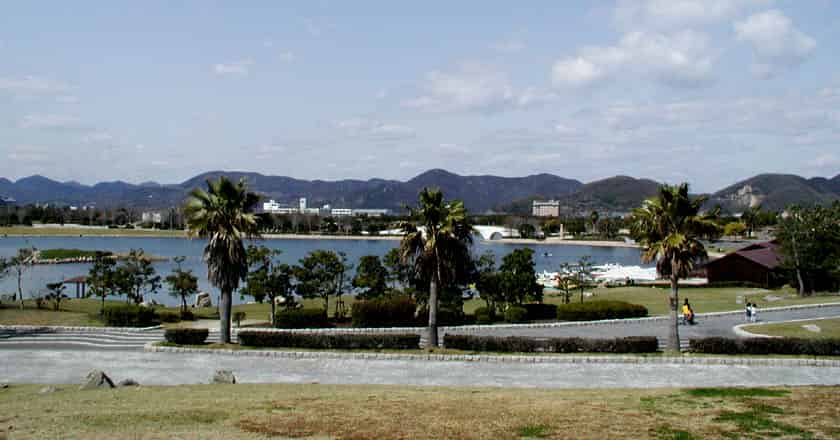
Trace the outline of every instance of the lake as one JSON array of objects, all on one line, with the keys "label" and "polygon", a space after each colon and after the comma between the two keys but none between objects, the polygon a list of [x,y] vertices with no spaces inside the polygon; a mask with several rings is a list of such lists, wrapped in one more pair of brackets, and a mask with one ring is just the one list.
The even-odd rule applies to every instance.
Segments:
[{"label": "lake", "polygon": [[[177,256],[186,256],[184,267],[192,270],[198,276],[200,289],[210,292],[216,299],[218,291],[206,281],[206,266],[201,258],[206,241],[176,238],[112,237],[1,237],[0,242],[0,256],[8,257],[14,255],[19,248],[33,246],[39,249],[70,248],[89,250],[104,250],[121,253],[140,248],[150,255],[166,257],[171,261],[155,263],[155,268],[163,278],[170,273],[174,265],[171,259]],[[616,263],[624,265],[640,265],[640,251],[634,248],[569,245],[515,244],[475,241],[472,252],[479,255],[490,250],[500,259],[515,249],[527,247],[535,250],[536,271],[556,271],[562,262],[574,262],[584,256],[591,256],[594,264]],[[272,239],[259,241],[270,248],[282,250],[280,261],[293,264],[309,252],[316,249],[326,249],[346,252],[349,261],[355,265],[359,257],[366,255],[383,256],[400,242],[396,240],[295,239]],[[25,274],[22,282],[25,296],[33,292],[45,290],[46,284],[81,275],[87,275],[90,264],[36,265]],[[168,295],[165,285],[153,298],[158,302],[169,305],[177,305],[179,300]],[[16,277],[10,276],[0,281],[0,293],[10,293],[16,291]],[[75,288],[70,284],[65,292],[71,296],[75,296]],[[241,303],[239,295],[234,294],[234,303]]]}]

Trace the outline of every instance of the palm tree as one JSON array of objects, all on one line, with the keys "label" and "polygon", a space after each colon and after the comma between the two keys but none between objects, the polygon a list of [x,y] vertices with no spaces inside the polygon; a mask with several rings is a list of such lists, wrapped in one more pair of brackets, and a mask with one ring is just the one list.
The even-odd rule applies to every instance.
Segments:
[{"label": "palm tree", "polygon": [[240,281],[245,279],[248,273],[248,261],[243,239],[259,238],[259,233],[256,217],[251,211],[259,200],[259,196],[249,191],[244,178],[235,184],[225,176],[221,176],[218,181],[207,181],[208,191],[197,188],[192,191],[184,207],[185,222],[188,236],[207,238],[208,242],[205,248],[203,257],[208,267],[208,280],[222,292],[219,301],[221,343],[230,343],[231,311],[232,293],[238,288]]},{"label": "palm tree", "polygon": [[469,246],[472,242],[472,227],[467,217],[467,212],[462,202],[457,200],[446,202],[441,191],[437,189],[424,188],[419,195],[417,208],[410,210],[411,216],[417,219],[418,225],[407,223],[403,225],[404,234],[400,246],[400,258],[405,263],[412,262],[416,273],[424,275],[417,278],[430,280],[428,305],[429,315],[429,345],[433,347],[438,345],[437,319],[439,290],[455,280],[458,275],[458,268],[464,267],[463,262],[470,259]]},{"label": "palm tree", "polygon": [[700,237],[715,233],[718,227],[716,220],[718,214],[716,210],[705,214],[699,213],[706,197],[689,198],[687,182],[677,186],[664,185],[660,188],[658,197],[646,200],[641,207],[635,209],[631,216],[631,231],[635,239],[641,244],[643,249],[642,260],[646,263],[656,260],[658,274],[670,278],[670,315],[672,323],[667,346],[669,350],[679,351],[678,308],[678,279],[687,277],[696,263],[708,257],[704,246],[700,241]]}]

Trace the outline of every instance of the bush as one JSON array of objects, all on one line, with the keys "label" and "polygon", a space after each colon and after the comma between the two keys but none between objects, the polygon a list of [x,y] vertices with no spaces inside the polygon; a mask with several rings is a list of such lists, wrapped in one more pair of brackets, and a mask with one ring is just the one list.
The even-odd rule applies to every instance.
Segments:
[{"label": "bush", "polygon": [[245,320],[247,315],[246,316],[246,312],[238,311],[233,313],[232,320],[236,323],[237,328],[241,325],[241,321]]},{"label": "bush", "polygon": [[239,343],[244,346],[264,347],[306,348],[311,349],[419,349],[420,336],[416,334],[391,334],[383,333],[379,334],[373,333],[367,334],[345,333],[307,333],[285,332],[270,332],[250,330],[243,330],[238,333]]},{"label": "bush", "polygon": [[527,318],[529,321],[542,320],[557,320],[557,305],[549,304],[534,303],[532,304],[523,304],[522,307],[527,311]]},{"label": "bush", "polygon": [[491,310],[486,307],[480,307],[475,310],[474,314],[475,320],[477,324],[491,324],[496,321],[496,317],[495,313],[491,313]]},{"label": "bush", "polygon": [[840,339],[836,338],[816,339],[790,338],[750,338],[738,339],[714,337],[715,338],[690,339],[690,351],[697,353],[716,354],[740,354],[763,355],[771,354],[784,355],[840,356]]},{"label": "bush", "polygon": [[153,309],[145,307],[133,305],[119,305],[105,308],[103,319],[108,326],[121,327],[148,327],[158,324],[157,315]]},{"label": "bush", "polygon": [[648,311],[644,306],[620,301],[591,301],[589,302],[564,304],[557,307],[557,319],[567,321],[589,321],[594,320],[617,319],[636,318],[648,316]]},{"label": "bush", "polygon": [[323,328],[330,327],[326,313],[323,309],[311,309],[302,308],[298,309],[288,309],[282,310],[276,313],[275,322],[275,327],[280,328]]},{"label": "bush", "polygon": [[528,314],[527,310],[523,307],[515,306],[509,306],[505,312],[504,317],[506,322],[511,323],[523,323],[528,321]]},{"label": "bush", "polygon": [[525,337],[501,337],[487,336],[455,335],[445,334],[444,339],[444,344],[446,348],[483,352],[516,352],[579,353],[583,352],[614,353],[650,353],[658,351],[658,341],[656,337],[631,337],[610,339],[566,338],[551,338],[541,339]]},{"label": "bush", "polygon": [[180,319],[183,321],[194,321],[196,318],[194,314],[189,310],[182,310],[180,313]]},{"label": "bush", "polygon": [[[467,321],[465,313],[461,309],[439,308],[437,315],[437,324],[440,326],[456,326],[465,324]],[[424,326],[428,325],[428,309],[424,308],[419,311],[416,318],[416,325],[420,326]]]},{"label": "bush", "polygon": [[174,344],[183,345],[200,345],[205,343],[209,333],[208,329],[204,328],[172,328],[166,330],[164,336],[166,341]]},{"label": "bush", "polygon": [[159,321],[163,323],[173,323],[178,322],[182,319],[178,313],[167,311],[159,311],[157,313]]},{"label": "bush", "polygon": [[352,306],[352,327],[398,327],[411,326],[415,325],[415,318],[416,304],[411,298],[404,296],[399,297],[357,301]]}]

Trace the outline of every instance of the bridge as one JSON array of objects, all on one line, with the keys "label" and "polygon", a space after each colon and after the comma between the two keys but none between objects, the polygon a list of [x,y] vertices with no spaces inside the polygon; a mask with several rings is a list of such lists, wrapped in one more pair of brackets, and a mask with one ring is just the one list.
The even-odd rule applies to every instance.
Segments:
[{"label": "bridge", "polygon": [[[498,226],[480,225],[474,225],[473,228],[474,235],[478,235],[482,240],[499,240],[505,238],[519,238],[520,234],[516,229]],[[378,235],[400,235],[404,232],[400,229],[393,229],[389,230],[380,231]],[[424,227],[417,228],[424,232]]]}]

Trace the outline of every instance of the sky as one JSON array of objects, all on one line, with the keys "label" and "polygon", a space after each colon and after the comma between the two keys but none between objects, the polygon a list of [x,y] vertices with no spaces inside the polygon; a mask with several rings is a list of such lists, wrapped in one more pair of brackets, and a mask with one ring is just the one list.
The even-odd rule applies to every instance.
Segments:
[{"label": "sky", "polygon": [[476,1],[240,2],[184,1],[107,2],[103,1],[43,2],[8,2],[0,19],[0,176],[15,179],[34,174],[89,184],[104,181],[177,183],[207,170],[242,170],[307,179],[384,178],[405,180],[434,167],[458,173],[515,176],[550,173],[587,182],[620,174],[674,183],[688,181],[696,191],[711,191],[759,173],[774,172],[833,177],[840,169],[840,2],[761,0]]}]

